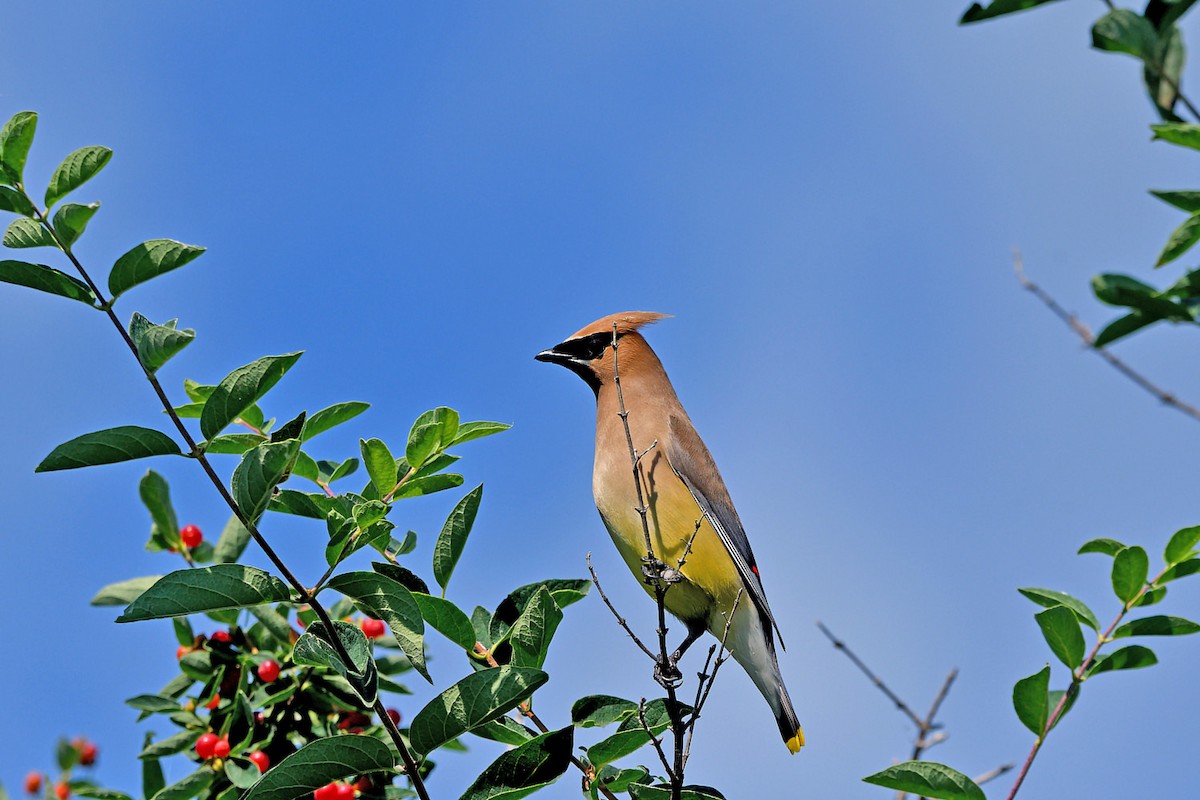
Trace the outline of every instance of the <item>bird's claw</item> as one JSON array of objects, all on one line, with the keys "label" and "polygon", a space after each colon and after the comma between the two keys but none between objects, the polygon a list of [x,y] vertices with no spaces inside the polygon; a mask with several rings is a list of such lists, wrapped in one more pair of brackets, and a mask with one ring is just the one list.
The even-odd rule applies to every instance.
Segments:
[{"label": "bird's claw", "polygon": [[654,679],[666,690],[678,688],[683,682],[683,675],[678,669],[674,659],[669,659],[665,664],[661,661],[656,661],[654,671]]}]

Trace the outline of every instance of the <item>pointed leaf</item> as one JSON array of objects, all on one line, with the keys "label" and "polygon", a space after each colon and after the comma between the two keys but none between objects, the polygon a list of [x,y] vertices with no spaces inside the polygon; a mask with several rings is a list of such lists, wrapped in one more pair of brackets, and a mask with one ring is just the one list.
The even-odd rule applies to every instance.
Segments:
[{"label": "pointed leaf", "polygon": [[29,217],[35,217],[36,209],[24,194],[7,186],[0,185],[0,211],[6,211]]},{"label": "pointed leaf", "polygon": [[368,736],[335,736],[312,741],[274,766],[243,796],[242,800],[298,800],[309,796],[318,788],[347,777],[376,772],[391,773],[395,766],[395,760],[389,747],[381,741]]},{"label": "pointed leaf", "polygon": [[226,524],[219,538],[214,550],[214,561],[218,563],[233,563],[238,560],[246,548],[251,538],[249,533],[237,518],[236,515],[232,515]]},{"label": "pointed leaf", "polygon": [[1044,668],[1035,674],[1017,681],[1013,690],[1013,705],[1019,720],[1036,736],[1041,737],[1045,729],[1049,711],[1047,706],[1050,674],[1050,667],[1048,663]]},{"label": "pointed leaf", "polygon": [[170,617],[227,609],[239,609],[266,603],[287,601],[291,598],[288,589],[282,581],[259,569],[237,564],[222,564],[206,567],[180,570],[164,576],[129,605],[117,622],[127,622]]},{"label": "pointed leaf", "polygon": [[1200,624],[1181,617],[1162,615],[1157,615],[1133,620],[1117,628],[1112,635],[1113,639],[1131,636],[1169,636],[1186,635],[1200,632]]},{"label": "pointed leaf", "polygon": [[68,247],[76,242],[85,230],[88,223],[100,206],[98,202],[85,205],[77,204],[63,204],[53,217],[52,226],[60,241]]},{"label": "pointed leaf", "polygon": [[496,718],[514,708],[548,680],[548,676],[540,670],[507,666],[481,670],[469,675],[443,692],[420,711],[412,721],[409,734],[413,749],[423,756],[476,726]]},{"label": "pointed leaf", "polygon": [[[671,800],[672,792],[669,784],[648,785],[644,783],[633,782],[627,787],[632,800]],[[726,800],[725,796],[712,787],[697,785],[686,785],[680,788],[679,800]]]},{"label": "pointed leaf", "polygon": [[366,440],[360,440],[360,449],[362,457],[362,462],[372,483],[380,496],[390,493],[397,483],[397,470],[396,461],[384,442],[376,438]]},{"label": "pointed leaf", "polygon": [[1158,259],[1155,264],[1156,267],[1162,266],[1176,259],[1193,246],[1200,238],[1200,213],[1194,213],[1172,232]]},{"label": "pointed leaf", "polygon": [[1195,550],[1200,541],[1200,526],[1194,526],[1180,529],[1171,537],[1164,551],[1164,558],[1167,564],[1176,565],[1196,555]]},{"label": "pointed leaf", "polygon": [[153,524],[152,528],[150,549],[160,550],[173,546],[177,548],[181,545],[177,517],[171,501],[168,482],[159,474],[150,469],[139,481],[139,496],[150,513]]},{"label": "pointed leaf", "polygon": [[550,643],[563,614],[546,589],[542,588],[533,597],[509,631],[508,638],[513,650],[512,665],[541,668],[545,661]]},{"label": "pointed leaf", "polygon": [[108,284],[113,299],[137,285],[185,265],[204,253],[206,248],[185,244],[171,239],[157,239],[144,242],[136,246],[119,258],[110,272]]},{"label": "pointed leaf", "polygon": [[302,353],[297,352],[278,356],[267,356],[232,371],[219,383],[206,400],[201,416],[201,429],[205,439],[212,438],[268,392],[297,361]]},{"label": "pointed leaf", "polygon": [[159,580],[163,576],[153,575],[134,578],[108,585],[99,590],[89,603],[94,606],[112,606],[116,605],[125,606],[131,603]]},{"label": "pointed leaf", "polygon": [[1124,549],[1115,555],[1112,570],[1112,585],[1115,594],[1122,602],[1128,604],[1139,594],[1145,585],[1148,577],[1149,562],[1148,557],[1144,549],[1138,546],[1132,546]]},{"label": "pointed leaf", "polygon": [[371,647],[362,631],[357,626],[341,621],[334,621],[335,632],[353,663],[345,664],[332,644],[324,625],[319,622],[312,624],[298,640],[293,651],[293,661],[298,665],[320,666],[333,669],[348,681],[365,705],[372,706],[377,696],[377,673],[371,651]]},{"label": "pointed leaf", "polygon": [[1154,140],[1162,140],[1178,145],[1195,149],[1200,149],[1200,125],[1182,123],[1168,122],[1159,124],[1151,125]]},{"label": "pointed leaf", "polygon": [[327,584],[330,588],[351,598],[358,609],[369,616],[386,621],[398,644],[418,672],[432,683],[425,664],[424,643],[424,623],[420,609],[412,594],[398,582],[374,572],[359,571],[346,573],[336,576]]},{"label": "pointed leaf", "polygon": [[[1160,584],[1193,574],[1200,573],[1200,559],[1196,558],[1192,558],[1177,564],[1166,571],[1159,580]],[[1158,588],[1165,591],[1165,585]],[[1147,596],[1151,594],[1151,592],[1147,592]]]},{"label": "pointed leaf", "polygon": [[248,523],[255,523],[265,511],[272,498],[272,493],[276,485],[285,479],[299,451],[300,441],[295,439],[282,442],[262,444],[244,454],[233,474],[231,483],[233,496]]},{"label": "pointed leaf", "polygon": [[1110,538],[1103,537],[1090,540],[1082,545],[1078,550],[1078,554],[1095,553],[1100,553],[1111,556],[1115,556],[1117,552],[1126,547],[1123,543]]},{"label": "pointed leaf", "polygon": [[59,247],[52,235],[40,224],[29,218],[19,217],[11,222],[4,233],[2,241],[3,245],[10,248],[18,249],[40,247]]},{"label": "pointed leaf", "polygon": [[1200,191],[1171,191],[1153,190],[1149,193],[1161,200],[1182,210],[1189,213],[1200,212]]},{"label": "pointed leaf", "polygon": [[395,494],[392,499],[399,500],[426,495],[461,486],[464,481],[463,476],[456,474],[438,474],[424,477],[413,478],[405,482]]},{"label": "pointed leaf", "polygon": [[418,469],[438,448],[439,444],[440,426],[434,423],[419,425],[414,425],[410,432],[405,452],[405,458],[411,468]]},{"label": "pointed leaf", "polygon": [[1128,9],[1115,9],[1106,14],[1095,23],[1092,29],[1092,44],[1096,49],[1114,52],[1123,52],[1142,59],[1151,56],[1157,51],[1158,36],[1153,24],[1144,17]]},{"label": "pointed leaf", "polygon": [[1102,329],[1093,342],[1092,347],[1099,349],[1110,344],[1158,321],[1158,317],[1145,315],[1138,310],[1130,314],[1115,320]]},{"label": "pointed leaf", "polygon": [[152,800],[189,800],[202,792],[212,783],[216,776],[212,769],[208,766],[204,766],[173,784],[165,787],[155,794]]},{"label": "pointed leaf", "polygon": [[1088,677],[1111,671],[1132,669],[1148,667],[1158,663],[1155,654],[1147,648],[1139,645],[1130,645],[1112,652],[1098,657],[1088,671]]},{"label": "pointed leaf", "polygon": [[477,640],[471,621],[456,605],[444,599],[427,594],[413,593],[413,597],[417,604],[424,619],[429,625],[468,652],[473,652]]},{"label": "pointed leaf", "polygon": [[960,19],[960,24],[967,24],[1017,12],[1054,1],[1054,0],[993,0],[985,6],[979,3],[973,3],[967,10]]},{"label": "pointed leaf", "polygon": [[23,171],[36,129],[37,117],[36,112],[24,111],[13,115],[0,130],[0,166],[7,180],[12,183],[19,183],[23,181]]},{"label": "pointed leaf", "polygon": [[1069,668],[1075,669],[1082,663],[1085,647],[1085,643],[1076,614],[1065,606],[1053,606],[1035,615],[1044,637],[1052,652]]},{"label": "pointed leaf", "polygon": [[635,752],[650,741],[650,736],[647,732],[646,727],[657,736],[670,727],[671,723],[665,700],[657,699],[646,704],[640,716],[637,709],[622,721],[617,732],[587,748],[588,759],[596,768],[606,765]]},{"label": "pointed leaf", "polygon": [[0,281],[30,288],[80,301],[94,306],[96,299],[90,288],[83,282],[51,267],[12,260],[1,260],[0,265]]},{"label": "pointed leaf", "polygon": [[[157,758],[142,758],[142,776],[143,798],[149,799],[165,786],[165,780],[161,766]],[[152,733],[147,733],[144,738],[143,751],[152,745]]]},{"label": "pointed leaf", "polygon": [[459,800],[516,800],[552,783],[571,766],[574,727],[567,727],[560,730],[540,735],[503,754],[480,774]]},{"label": "pointed leaf", "polygon": [[195,332],[191,329],[177,330],[173,322],[163,325],[156,325],[142,315],[134,312],[129,325],[130,336],[136,345],[139,359],[144,367],[151,373],[155,372],[171,358],[194,340]]},{"label": "pointed leaf", "polygon": [[1041,606],[1049,608],[1058,605],[1065,606],[1075,613],[1080,622],[1089,626],[1094,630],[1099,631],[1099,623],[1093,612],[1081,601],[1063,592],[1041,588],[1028,587],[1018,589],[1019,593]]},{"label": "pointed leaf", "polygon": [[466,541],[473,526],[482,496],[483,486],[480,484],[460,500],[447,519],[435,544],[433,558],[433,568],[435,579],[444,591],[464,548]]},{"label": "pointed leaf", "polygon": [[621,722],[637,712],[638,704],[632,701],[608,695],[594,695],[581,698],[572,705],[571,716],[574,725],[585,728],[606,726],[617,722]]},{"label": "pointed leaf", "polygon": [[984,793],[970,778],[946,766],[934,762],[920,761],[910,761],[893,766],[865,778],[864,782],[937,800],[986,800]]},{"label": "pointed leaf", "polygon": [[458,427],[454,439],[444,447],[454,446],[465,442],[499,433],[510,429],[511,425],[503,423],[486,421],[471,421],[473,422],[461,423]]},{"label": "pointed leaf", "polygon": [[76,150],[67,156],[54,172],[45,194],[45,203],[47,208],[51,207],[70,192],[77,188],[98,173],[111,160],[112,152],[109,148],[101,146],[87,146]]},{"label": "pointed leaf", "polygon": [[369,408],[369,404],[362,402],[352,401],[335,404],[319,411],[310,416],[305,425],[304,432],[301,438],[306,441],[357,416]]},{"label": "pointed leaf", "polygon": [[118,462],[161,455],[182,455],[178,445],[169,437],[158,431],[136,426],[123,426],[86,434],[59,445],[35,468],[35,472],[43,472],[77,468]]}]

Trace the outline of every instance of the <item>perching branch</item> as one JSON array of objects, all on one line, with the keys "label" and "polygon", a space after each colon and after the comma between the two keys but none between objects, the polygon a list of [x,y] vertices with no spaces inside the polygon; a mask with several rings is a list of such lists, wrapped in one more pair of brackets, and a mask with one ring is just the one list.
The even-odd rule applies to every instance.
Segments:
[{"label": "perching branch", "polygon": [[1089,328],[1074,314],[1066,310],[1048,293],[1040,286],[1027,277],[1023,267],[1021,252],[1014,250],[1014,269],[1017,279],[1023,288],[1030,292],[1077,334],[1085,345],[1131,381],[1154,396],[1162,403],[1179,411],[1200,422],[1200,409],[1180,399],[1173,394],[1161,388],[1113,354],[1106,347],[1094,348],[1095,337]]},{"label": "perching branch", "polygon": [[[339,637],[333,634],[336,629],[329,614],[313,594],[290,570],[262,535],[254,522],[245,515],[175,410],[155,374],[143,365],[136,345],[112,309],[114,298],[106,300],[101,290],[67,244],[59,236],[45,215],[24,191],[24,187],[18,183],[17,188],[24,195],[34,209],[37,220],[66,256],[95,295],[100,304],[99,309],[105,313],[133,355],[176,429],[189,449],[188,455],[198,462],[232,512],[283,577],[297,593],[299,602],[310,606],[330,634],[328,641],[345,664],[353,663]],[[373,709],[402,758],[406,774],[421,800],[430,800],[416,761],[409,750],[396,725],[388,714],[382,698],[377,698]]]}]

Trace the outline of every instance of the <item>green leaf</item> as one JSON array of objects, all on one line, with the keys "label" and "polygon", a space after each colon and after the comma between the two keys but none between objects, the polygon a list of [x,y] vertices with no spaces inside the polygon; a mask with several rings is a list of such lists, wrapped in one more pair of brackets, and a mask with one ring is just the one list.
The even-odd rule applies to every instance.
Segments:
[{"label": "green leaf", "polygon": [[1157,40],[1151,53],[1144,59],[1143,78],[1149,96],[1163,120],[1179,120],[1173,110],[1178,99],[1186,53],[1183,37],[1178,27],[1169,23],[1163,25],[1161,18],[1157,23]]},{"label": "green leaf", "polygon": [[71,782],[72,793],[78,796],[92,798],[95,800],[134,800],[131,796],[117,790],[107,789],[91,785],[80,785],[81,781],[76,780]]},{"label": "green leaf", "polygon": [[456,474],[439,474],[410,479],[403,484],[393,497],[394,500],[399,500],[426,495],[461,486],[464,481],[463,476]]},{"label": "green leaf", "polygon": [[156,759],[181,752],[192,747],[203,731],[196,730],[184,730],[165,739],[146,745],[138,756],[141,759]]},{"label": "green leaf", "polygon": [[[232,433],[230,434],[221,434],[207,441],[204,445],[204,451],[208,454],[215,454],[219,455],[228,454],[240,455],[245,453],[261,444],[268,443],[270,439],[254,433]],[[300,475],[299,463],[304,454],[300,453],[296,464],[293,468],[294,474]]]},{"label": "green leaf", "polygon": [[177,548],[180,546],[178,519],[170,498],[169,483],[159,474],[150,469],[139,481],[139,496],[149,512],[152,520],[151,545],[152,549],[162,549],[173,546]]},{"label": "green leaf", "polygon": [[1122,550],[1115,555],[1112,570],[1112,585],[1115,594],[1122,602],[1128,604],[1139,594],[1145,585],[1148,577],[1149,561],[1145,550],[1139,546],[1132,546]]},{"label": "green leaf", "polygon": [[637,712],[638,705],[632,701],[608,695],[591,695],[579,699],[571,707],[571,717],[574,725],[585,728],[606,726],[617,722],[621,722]]},{"label": "green leaf", "polygon": [[[1200,572],[1200,559],[1192,558],[1177,564],[1166,571],[1159,580],[1160,584]],[[1165,586],[1158,587],[1165,590]]]},{"label": "green leaf", "polygon": [[52,222],[52,226],[62,244],[68,247],[77,241],[84,231],[88,223],[100,206],[98,202],[85,205],[79,204],[64,204],[55,214]]},{"label": "green leaf", "polygon": [[[606,765],[635,752],[650,741],[650,736],[646,731],[647,727],[657,736],[670,727],[671,723],[665,700],[657,699],[646,704],[640,717],[636,708],[633,713],[621,722],[616,733],[587,748],[588,759],[596,768]],[[685,705],[681,710],[690,711]]]},{"label": "green leaf", "polygon": [[244,454],[233,474],[231,483],[233,496],[246,520],[252,524],[261,517],[271,500],[274,487],[286,478],[299,451],[300,441],[295,439],[282,442],[262,444]]},{"label": "green leaf", "polygon": [[318,435],[359,415],[369,408],[369,404],[362,402],[353,401],[335,404],[317,412],[308,418],[301,439],[306,441]]},{"label": "green leaf", "polygon": [[260,778],[260,772],[255,764],[245,759],[237,758],[227,758],[224,763],[224,770],[225,774],[235,786],[241,789],[247,789],[254,785]]},{"label": "green leaf", "polygon": [[143,366],[151,373],[155,372],[171,358],[194,340],[195,332],[191,329],[178,330],[174,320],[162,325],[156,325],[139,313],[135,312],[132,317],[129,326],[130,335],[136,346],[139,359]]},{"label": "green leaf", "polygon": [[162,455],[182,455],[178,445],[169,437],[158,431],[137,426],[123,426],[86,434],[59,445],[35,468],[35,472],[43,472],[78,468]]},{"label": "green leaf", "polygon": [[1090,540],[1082,545],[1078,550],[1078,554],[1095,553],[1100,553],[1111,556],[1115,556],[1117,552],[1126,547],[1123,543],[1110,538],[1104,538],[1102,537]]},{"label": "green leaf", "polygon": [[[600,784],[613,793],[628,791],[633,783],[645,783],[650,777],[647,769],[641,767],[622,769],[612,766],[605,766],[598,773],[593,785]],[[591,795],[594,800],[598,800],[598,791],[593,789]]]},{"label": "green leaf", "polygon": [[574,728],[568,727],[540,735],[503,754],[480,774],[459,800],[516,800],[552,783],[571,766]]},{"label": "green leaf", "polygon": [[377,672],[372,656],[371,647],[362,631],[356,625],[334,620],[334,628],[339,639],[351,659],[352,664],[345,664],[334,647],[323,623],[314,623],[299,638],[293,651],[293,661],[298,665],[318,666],[332,669],[347,680],[366,706],[373,705],[377,696]]},{"label": "green leaf", "polygon": [[1097,658],[1087,672],[1088,677],[1105,672],[1148,667],[1158,663],[1157,658],[1153,652],[1147,648],[1139,645],[1130,645],[1110,653],[1102,655]]},{"label": "green leaf", "polygon": [[462,553],[475,520],[482,496],[483,487],[481,483],[460,500],[447,519],[435,544],[433,556],[433,568],[435,579],[444,591]]},{"label": "green leaf", "polygon": [[443,446],[448,448],[469,441],[496,434],[510,429],[511,425],[503,423],[487,421],[475,421],[459,424],[454,439]]},{"label": "green leaf", "polygon": [[[165,786],[165,780],[159,759],[142,757],[142,778],[143,798],[149,799]],[[143,749],[150,747],[152,743],[152,733],[147,733],[144,738]]]},{"label": "green leaf", "polygon": [[237,609],[290,599],[289,591],[282,581],[257,568],[235,564],[220,564],[207,567],[186,569],[170,573],[162,578],[130,604],[117,622],[128,622],[228,609]]},{"label": "green leaf", "polygon": [[420,609],[421,615],[429,625],[468,652],[473,652],[477,640],[470,619],[453,603],[444,599],[426,594],[415,593],[411,595]]},{"label": "green leaf", "polygon": [[433,423],[421,425],[414,425],[410,432],[405,452],[405,459],[412,469],[418,469],[439,447],[440,425]]},{"label": "green leaf", "polygon": [[457,435],[460,422],[460,417],[457,411],[451,408],[442,406],[434,409],[432,417],[433,421],[438,427],[438,439],[441,449],[448,447],[454,440]]},{"label": "green leaf", "polygon": [[396,461],[384,442],[377,438],[366,440],[360,439],[360,449],[363,463],[372,483],[380,496],[388,494],[397,484],[397,470]]},{"label": "green leaf", "polygon": [[12,260],[0,260],[0,282],[23,286],[72,299],[95,306],[96,298],[90,288],[83,282],[49,266]]},{"label": "green leaf", "polygon": [[1173,616],[1157,615],[1133,620],[1117,628],[1113,633],[1111,638],[1116,639],[1131,636],[1170,636],[1185,635],[1200,632],[1200,624],[1184,618]]},{"label": "green leaf", "polygon": [[1200,191],[1174,191],[1150,190],[1152,195],[1179,209],[1189,213],[1200,212]]},{"label": "green leaf", "polygon": [[409,734],[413,749],[423,755],[456,738],[476,726],[496,718],[514,708],[548,680],[548,675],[540,670],[508,666],[501,666],[482,670],[467,676],[443,692],[423,708],[412,721]]},{"label": "green leaf", "polygon": [[370,736],[342,736],[314,740],[266,772],[260,781],[243,796],[241,800],[296,800],[307,797],[316,789],[335,781],[352,776],[378,772],[391,773],[395,766],[395,760],[388,745]]},{"label": "green leaf", "polygon": [[19,214],[28,217],[35,217],[36,209],[24,194],[7,186],[0,185],[0,210]]},{"label": "green leaf", "polygon": [[45,194],[45,204],[48,209],[69,193],[97,174],[111,160],[112,152],[109,148],[101,146],[87,146],[70,153],[57,168],[53,174]]},{"label": "green leaf", "polygon": [[133,578],[108,585],[99,590],[89,603],[94,606],[104,606],[127,605],[135,600],[162,577],[158,575]]},{"label": "green leaf", "polygon": [[1200,238],[1200,212],[1191,215],[1179,226],[1173,231],[1156,262],[1155,267],[1162,266],[1176,259],[1193,246]]},{"label": "green leaf", "polygon": [[1140,312],[1136,311],[1130,314],[1115,320],[1106,326],[1096,337],[1092,345],[1095,349],[1102,348],[1147,326],[1159,321],[1160,317],[1144,315]]},{"label": "green leaf", "polygon": [[1089,626],[1094,630],[1099,631],[1099,623],[1093,612],[1081,601],[1063,592],[1041,588],[1026,587],[1018,589],[1019,593],[1041,606],[1048,608],[1061,605],[1073,611],[1080,622]]},{"label": "green leaf", "polygon": [[1151,125],[1154,140],[1162,140],[1174,144],[1195,149],[1200,149],[1200,125],[1171,122]]},{"label": "green leaf", "polygon": [[[670,784],[648,785],[644,783],[632,782],[627,786],[632,800],[671,800],[672,795]],[[724,796],[719,791],[712,787],[696,785],[686,785],[681,787],[680,800],[725,800]]]},{"label": "green leaf", "polygon": [[563,614],[546,589],[542,588],[534,596],[509,631],[508,637],[513,649],[512,665],[541,668],[545,661],[550,643]]},{"label": "green leaf", "polygon": [[374,572],[361,571],[341,574],[330,580],[328,586],[352,599],[359,610],[368,615],[386,621],[398,644],[418,672],[432,683],[425,663],[424,646],[424,624],[422,614],[417,602],[409,591],[398,582]]},{"label": "green leaf", "polygon": [[1192,317],[1187,307],[1163,296],[1153,287],[1126,275],[1111,273],[1094,276],[1092,283],[1093,292],[1098,299],[1107,304],[1132,308],[1141,312],[1145,317],[1155,319],[1167,319],[1175,321],[1192,321]]},{"label": "green leaf", "polygon": [[1167,586],[1159,586],[1145,591],[1138,600],[1133,603],[1132,607],[1141,607],[1153,605],[1165,598],[1167,591]]},{"label": "green leaf", "polygon": [[157,239],[144,242],[136,246],[119,258],[110,272],[108,284],[113,299],[137,285],[185,265],[204,253],[206,248],[185,244],[171,239]]},{"label": "green leaf", "polygon": [[59,769],[64,771],[70,769],[78,763],[79,755],[79,751],[64,738],[60,738],[57,743],[56,750],[56,759]]},{"label": "green leaf", "polygon": [[172,619],[173,627],[179,644],[189,648],[193,646],[196,637],[190,623],[186,617],[177,617]]},{"label": "green leaf", "polygon": [[1062,605],[1051,607],[1035,615],[1044,637],[1052,652],[1069,668],[1075,669],[1082,663],[1085,647],[1085,643],[1076,613]]},{"label": "green leaf", "polygon": [[1053,1],[1054,0],[994,0],[985,7],[979,3],[973,3],[961,17],[959,23],[966,24],[980,21],[1003,15],[1009,14],[1024,10]]},{"label": "green leaf", "polygon": [[29,218],[19,217],[11,222],[4,233],[2,241],[3,245],[10,248],[19,249],[39,247],[59,247],[52,235],[40,224]]},{"label": "green leaf", "polygon": [[1152,57],[1157,49],[1158,35],[1153,25],[1144,17],[1129,9],[1115,9],[1106,14],[1095,23],[1092,29],[1092,44],[1094,48],[1101,50],[1126,53],[1139,58]]},{"label": "green leaf", "polygon": [[269,633],[284,647],[290,646],[293,631],[286,617],[274,609],[264,605],[249,609],[249,613],[256,618]]},{"label": "green leaf", "polygon": [[189,800],[202,792],[212,783],[216,776],[212,769],[208,766],[204,766],[175,783],[165,787],[155,794],[152,800]]},{"label": "green leaf", "polygon": [[1017,681],[1013,690],[1013,705],[1019,720],[1036,736],[1041,737],[1045,729],[1049,711],[1047,706],[1050,674],[1050,667],[1048,663],[1042,670],[1030,676]]},{"label": "green leaf", "polygon": [[267,393],[297,361],[302,353],[297,352],[278,356],[267,356],[232,371],[221,381],[206,400],[201,416],[201,428],[204,438],[210,439],[235,420],[248,408]]},{"label": "green leaf", "polygon": [[986,800],[983,791],[968,777],[944,765],[926,761],[910,761],[893,766],[865,778],[864,782],[937,800]]},{"label": "green leaf", "polygon": [[23,171],[36,129],[37,117],[36,112],[24,111],[13,115],[0,130],[0,167],[9,183],[19,183],[23,182]]},{"label": "green leaf", "polygon": [[233,563],[237,561],[245,550],[251,538],[249,533],[235,515],[231,515],[220,536],[214,550],[214,561],[218,563]]},{"label": "green leaf", "polygon": [[1168,565],[1176,565],[1196,555],[1195,549],[1200,542],[1200,526],[1192,526],[1177,531],[1170,539],[1164,551],[1164,559]]},{"label": "green leaf", "polygon": [[128,705],[137,710],[152,713],[173,713],[181,710],[178,702],[172,698],[147,694],[133,697],[123,701]]}]

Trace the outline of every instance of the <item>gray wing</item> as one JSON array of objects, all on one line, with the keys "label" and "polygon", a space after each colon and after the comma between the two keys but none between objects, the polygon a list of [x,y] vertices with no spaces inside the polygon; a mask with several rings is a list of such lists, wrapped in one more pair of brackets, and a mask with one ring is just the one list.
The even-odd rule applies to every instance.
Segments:
[{"label": "gray wing", "polygon": [[785,648],[778,626],[769,608],[749,541],[711,454],[689,421],[672,414],[669,419],[669,439],[665,445],[664,452],[674,472],[683,482],[727,549],[751,598],[764,621],[764,629],[772,628],[779,637],[780,646]]}]

